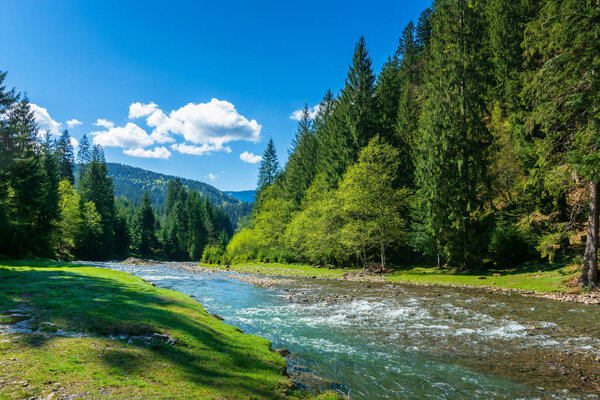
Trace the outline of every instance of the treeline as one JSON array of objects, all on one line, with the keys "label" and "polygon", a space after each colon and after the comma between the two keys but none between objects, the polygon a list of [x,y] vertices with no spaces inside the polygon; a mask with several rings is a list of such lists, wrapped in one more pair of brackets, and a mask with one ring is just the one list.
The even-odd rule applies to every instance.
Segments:
[{"label": "treeline", "polygon": [[306,106],[284,169],[280,170],[272,142],[267,146],[260,169],[257,200],[250,224],[236,234],[227,248],[226,260],[235,262],[249,259],[310,262],[315,264],[364,265],[373,260],[384,265],[423,262],[467,270],[492,266],[516,266],[529,260],[584,253],[581,285],[597,285],[598,187],[600,128],[600,81],[597,69],[599,56],[600,4],[584,0],[437,0],[421,14],[417,24],[409,23],[401,33],[398,47],[376,76],[363,37],[357,43],[343,89],[336,95],[327,90],[313,121]]},{"label": "treeline", "polygon": [[134,202],[141,202],[144,192],[148,191],[149,196],[154,209],[163,214],[165,205],[167,186],[170,181],[177,179],[186,187],[194,190],[202,196],[208,197],[211,203],[224,209],[235,228],[239,220],[249,214],[252,208],[250,204],[241,202],[234,198],[205,183],[189,179],[180,178],[126,165],[115,163],[107,163],[109,174],[113,179],[116,197],[123,197]]},{"label": "treeline", "polygon": [[221,256],[233,230],[231,222],[222,208],[213,206],[208,197],[200,196],[195,190],[186,190],[178,180],[169,182],[164,212],[156,215],[151,205],[149,195],[145,194],[140,205],[120,198],[115,201],[113,182],[109,175],[102,148],[98,146],[91,146],[85,134],[80,143],[76,161],[70,135],[66,129],[56,141],[48,131],[41,136],[27,98],[12,89],[8,90],[4,84],[6,72],[0,72],[0,255],[12,258],[35,257],[47,257],[63,259],[107,259],[131,254],[181,260],[200,260],[203,256],[208,262]]}]

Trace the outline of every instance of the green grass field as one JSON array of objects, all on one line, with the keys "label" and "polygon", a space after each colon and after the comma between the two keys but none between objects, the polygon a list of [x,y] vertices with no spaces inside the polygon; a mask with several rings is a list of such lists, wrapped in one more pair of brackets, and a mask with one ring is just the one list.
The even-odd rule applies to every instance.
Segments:
[{"label": "green grass field", "polygon": [[[26,333],[13,336],[0,335],[0,399],[19,399],[41,396],[59,398],[68,395],[86,395],[91,398],[148,399],[274,399],[304,397],[309,395],[291,390],[292,382],[284,374],[285,360],[270,350],[270,342],[256,336],[243,334],[239,330],[212,317],[194,300],[178,292],[154,287],[138,277],[112,270],[48,261],[0,262],[0,316],[0,324],[8,322],[11,311],[22,310],[33,318],[29,326],[39,333]],[[68,337],[57,335],[58,330],[82,337]],[[166,343],[171,337],[176,344]]]},{"label": "green grass field", "polygon": [[[391,273],[383,275],[385,280],[390,282],[435,285],[458,285],[462,286],[502,288],[541,292],[562,292],[579,290],[571,284],[578,274],[578,266],[564,262],[557,262],[552,264],[543,264],[535,263],[512,269],[497,269],[468,273],[462,273],[434,267],[414,267],[396,268]],[[344,273],[356,271],[360,269],[337,269],[315,268],[308,265],[296,264],[266,263],[251,262],[241,264],[231,265],[229,269],[231,271],[287,277],[308,277],[315,276],[323,278],[341,278]],[[206,267],[226,269],[222,266],[200,264]]]}]

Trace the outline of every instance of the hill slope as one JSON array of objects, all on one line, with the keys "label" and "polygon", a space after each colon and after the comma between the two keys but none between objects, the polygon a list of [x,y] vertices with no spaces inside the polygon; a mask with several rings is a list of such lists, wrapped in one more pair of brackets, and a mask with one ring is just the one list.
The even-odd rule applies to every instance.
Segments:
[{"label": "hill slope", "polygon": [[[167,183],[171,180],[177,179],[178,177],[159,173],[117,163],[107,163],[109,174],[113,179],[115,194],[116,197],[124,197],[132,201],[136,202],[140,201],[145,191],[148,191],[153,205],[157,208],[163,208],[165,203]],[[235,227],[239,219],[248,214],[251,210],[251,205],[222,192],[211,185],[199,181],[183,178],[179,178],[182,184],[189,189],[193,189],[198,192],[203,196],[207,196],[213,204],[223,207]]]}]

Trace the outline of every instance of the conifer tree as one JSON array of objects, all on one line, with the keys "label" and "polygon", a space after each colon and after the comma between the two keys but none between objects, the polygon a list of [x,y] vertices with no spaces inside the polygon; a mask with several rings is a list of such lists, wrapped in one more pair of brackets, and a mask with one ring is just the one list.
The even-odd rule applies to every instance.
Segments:
[{"label": "conifer tree", "polygon": [[539,128],[543,133],[539,154],[541,161],[566,163],[579,175],[589,181],[590,201],[589,205],[586,244],[580,279],[581,286],[597,287],[598,283],[598,232],[600,199],[598,174],[600,170],[600,121],[598,117],[600,109],[600,74],[598,70],[598,55],[600,51],[600,5],[597,1],[579,0],[548,0],[541,8],[538,18],[527,25],[524,46],[528,62],[538,68],[531,68],[526,78],[524,95],[532,109],[529,120],[530,129]]},{"label": "conifer tree", "polygon": [[289,155],[284,174],[284,184],[287,195],[297,207],[299,206],[303,196],[311,183],[316,171],[317,140],[314,131],[312,118],[311,120],[308,107],[309,106],[305,105],[301,118],[298,123],[297,131]]},{"label": "conifer tree", "polygon": [[84,204],[90,202],[94,203],[95,211],[99,214],[102,231],[102,236],[99,243],[92,247],[88,247],[94,249],[93,253],[87,256],[99,259],[109,257],[112,253],[114,249],[114,221],[115,213],[113,180],[108,175],[108,169],[106,165],[102,148],[97,144],[93,150],[91,159],[81,180],[79,189],[82,203]]},{"label": "conifer tree", "polygon": [[485,77],[481,75],[485,62],[481,53],[482,23],[476,4],[466,0],[444,0],[438,2],[436,11],[432,20],[431,54],[426,77],[426,101],[424,107],[416,160],[419,197],[424,211],[427,230],[437,243],[437,251],[448,264],[468,268],[476,266],[481,262],[483,244],[479,240],[481,235],[478,231],[476,213],[481,205],[480,189],[486,185],[488,180],[487,165],[490,135],[484,123],[486,110],[483,100]]},{"label": "conifer tree", "polygon": [[58,140],[56,146],[56,152],[58,157],[59,175],[61,180],[65,179],[74,184],[74,160],[73,147],[71,142],[71,138],[69,135],[68,130],[65,129]]},{"label": "conifer tree", "polygon": [[78,167],[79,167],[78,172],[78,182],[85,173],[85,171],[87,166],[91,160],[91,156],[90,145],[88,138],[85,133],[82,137],[78,147],[77,159]]},{"label": "conifer tree", "polygon": [[136,250],[143,256],[151,256],[156,248],[155,223],[155,218],[149,196],[148,191],[146,191],[143,196],[141,205],[137,212],[135,230],[134,236],[136,240]]},{"label": "conifer tree", "polygon": [[259,173],[257,183],[257,193],[259,193],[267,187],[271,185],[275,182],[275,179],[279,173],[279,169],[280,167],[273,140],[269,139],[267,146],[263,154],[259,169]]}]

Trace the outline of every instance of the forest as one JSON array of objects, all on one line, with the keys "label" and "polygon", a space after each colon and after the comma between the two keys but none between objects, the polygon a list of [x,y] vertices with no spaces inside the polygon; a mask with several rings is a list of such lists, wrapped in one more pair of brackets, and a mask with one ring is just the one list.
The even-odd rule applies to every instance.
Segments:
[{"label": "forest", "polygon": [[489,0],[485,1],[437,0],[401,31],[398,47],[376,75],[363,36],[357,41],[344,85],[338,93],[327,90],[313,119],[306,105],[286,165],[281,168],[271,140],[263,156],[258,179],[257,198],[250,221],[237,232],[227,246],[225,262],[241,262],[249,260],[310,263],[314,265],[346,266],[430,264],[462,271],[506,267],[570,257],[581,263],[580,286],[597,286],[599,133],[600,123],[600,46],[597,2],[581,0]]},{"label": "forest", "polygon": [[69,133],[65,129],[57,140],[48,132],[40,133],[27,97],[4,85],[7,73],[3,71],[0,75],[0,215],[0,255],[9,258],[46,257],[64,260],[76,259],[97,260],[126,256],[130,254],[176,260],[205,260],[209,262],[222,255],[226,244],[233,233],[232,223],[222,207],[214,206],[208,197],[185,187],[178,178],[168,182],[164,207],[156,209],[152,206],[149,193],[145,192],[139,203],[120,197],[115,199],[113,180],[108,174],[108,169],[102,148],[98,145],[92,146],[85,134],[80,142],[76,158]]}]

